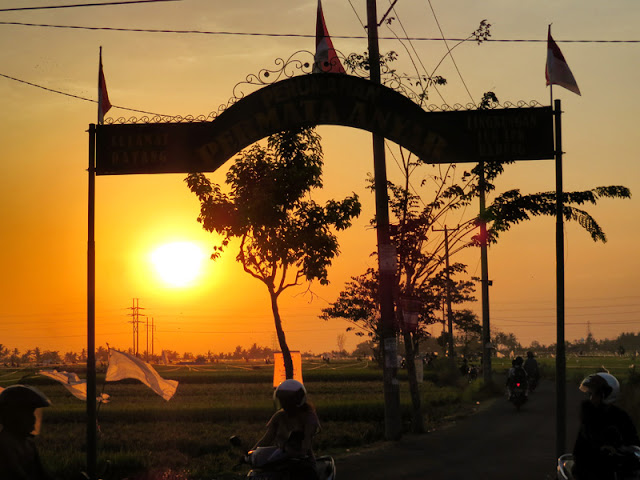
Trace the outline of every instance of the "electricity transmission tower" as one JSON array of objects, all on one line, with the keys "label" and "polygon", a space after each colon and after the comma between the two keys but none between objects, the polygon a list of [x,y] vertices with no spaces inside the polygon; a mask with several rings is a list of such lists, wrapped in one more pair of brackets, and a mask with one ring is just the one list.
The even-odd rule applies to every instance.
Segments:
[{"label": "electricity transmission tower", "polygon": [[132,348],[134,356],[138,356],[139,352],[139,324],[141,323],[139,318],[140,314],[140,310],[144,310],[145,309],[139,306],[139,298],[134,298],[132,303],[132,307],[127,308],[132,311],[128,316],[132,316],[132,320],[128,323],[132,323],[133,329],[132,328],[133,338],[133,348]]}]

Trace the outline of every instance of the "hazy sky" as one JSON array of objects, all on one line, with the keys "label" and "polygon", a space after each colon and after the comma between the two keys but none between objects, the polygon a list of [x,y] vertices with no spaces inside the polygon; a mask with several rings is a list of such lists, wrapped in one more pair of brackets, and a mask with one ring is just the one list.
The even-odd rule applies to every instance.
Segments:
[{"label": "hazy sky", "polygon": [[[87,127],[96,121],[96,103],[43,90],[5,77],[9,76],[83,98],[96,99],[98,51],[103,46],[103,64],[112,105],[170,115],[206,115],[228,102],[237,83],[299,50],[314,51],[314,38],[291,35],[314,35],[316,0],[233,1],[187,0],[163,3],[0,13],[0,153],[1,210],[0,343],[10,347],[78,351],[86,345]],[[452,51],[460,76],[449,58],[437,71],[450,83],[431,95],[430,104],[466,104],[493,90],[501,101],[550,103],[544,75],[548,23],[582,90],[581,98],[559,87],[553,89],[563,108],[564,185],[567,191],[606,185],[626,185],[635,196],[628,200],[605,200],[596,208],[588,207],[609,236],[607,244],[596,244],[575,224],[565,226],[567,339],[585,338],[589,328],[597,338],[612,337],[623,331],[640,330],[640,259],[636,245],[640,232],[640,146],[638,138],[640,43],[600,43],[596,40],[639,40],[640,4],[635,0],[526,1],[498,0],[398,0],[391,29],[381,26],[381,37],[403,36],[440,39],[438,24],[447,38],[465,38],[486,18],[494,40],[535,40],[539,42],[466,42]],[[274,331],[266,288],[242,271],[231,250],[220,262],[206,261],[196,286],[179,288],[167,286],[151,267],[150,254],[155,248],[176,241],[193,241],[208,253],[215,240],[195,222],[200,206],[183,181],[184,175],[100,177],[96,181],[97,344],[128,348],[132,343],[131,308],[134,297],[156,323],[155,352],[167,347],[182,352],[226,351],[254,343],[272,347]],[[336,338],[347,326],[346,322],[318,320],[320,309],[335,299],[345,280],[372,265],[375,234],[367,225],[373,211],[373,197],[365,188],[365,177],[372,169],[370,133],[345,128],[319,127],[325,153],[325,189],[320,198],[341,198],[355,191],[361,195],[365,211],[355,226],[341,237],[341,255],[330,270],[331,286],[287,291],[280,302],[290,348],[320,352],[337,348]],[[523,342],[555,342],[555,220],[547,217],[513,228],[489,252],[492,327],[515,334]],[[345,54],[366,50],[366,38],[337,38],[364,35],[365,0],[323,0],[324,14],[336,48]],[[553,160],[512,165],[498,184],[498,191],[519,187],[524,194],[555,189]],[[399,52],[397,70],[414,74],[408,51],[431,73],[447,51],[443,41],[415,40],[411,43],[382,39],[379,50]],[[8,22],[72,26],[276,34],[280,36],[155,33],[56,28],[13,25]],[[459,258],[469,265],[469,274],[480,275],[478,250]],[[0,0],[0,9],[42,5],[34,0]],[[144,115],[114,107],[106,117],[139,117]],[[350,333],[345,346],[351,351],[361,339]],[[391,178],[399,172],[391,158],[387,167]],[[388,0],[378,1],[379,16],[389,7]],[[210,176],[222,183],[225,168]]]}]

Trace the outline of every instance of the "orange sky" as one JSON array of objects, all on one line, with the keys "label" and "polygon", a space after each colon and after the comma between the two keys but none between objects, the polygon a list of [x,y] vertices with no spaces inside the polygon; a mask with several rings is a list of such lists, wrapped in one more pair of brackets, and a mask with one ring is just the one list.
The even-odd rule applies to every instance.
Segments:
[{"label": "orange sky", "polygon": [[[0,343],[10,347],[79,351],[86,343],[87,126],[96,120],[95,104],[0,77],[1,212]],[[266,289],[242,271],[231,252],[219,262],[207,261],[197,287],[169,288],[160,281],[149,263],[149,254],[158,246],[175,241],[191,240],[209,251],[214,239],[197,224],[198,202],[183,182],[184,175],[99,177],[96,182],[97,342],[127,349],[131,344],[130,309],[134,297],[157,324],[155,351],[169,348],[183,352],[230,351],[237,345],[273,344],[273,326]],[[0,24],[0,74],[95,100],[98,50],[103,45],[103,61],[111,102],[117,106],[172,115],[206,115],[228,101],[236,83],[300,49],[314,50],[314,38],[144,33],[45,28]],[[553,94],[562,100],[565,191],[619,183],[640,192],[640,146],[636,140],[640,51],[639,43],[559,43],[583,93],[581,98],[556,86]],[[630,200],[605,200],[596,208],[589,207],[610,238],[607,244],[596,244],[576,225],[566,225],[566,260],[567,339],[582,338],[589,328],[596,337],[612,337],[623,331],[640,330],[640,260],[636,246],[640,208],[636,195]],[[348,324],[342,321],[325,322],[316,318],[349,277],[361,273],[374,261],[367,255],[375,248],[375,234],[367,226],[373,210],[373,196],[365,190],[365,175],[372,170],[370,134],[345,128],[320,127],[325,155],[325,198],[341,198],[355,191],[363,197],[364,213],[352,229],[340,236],[342,253],[330,271],[331,286],[312,288],[314,295],[304,295],[305,287],[284,293],[281,306],[290,348],[320,352],[337,348],[336,338]],[[0,21],[83,26],[293,34],[314,34],[316,0],[239,0],[226,4],[201,0],[185,0],[151,5],[85,8],[22,12],[0,12]],[[618,1],[616,9],[595,0],[577,2],[447,1],[431,1],[446,37],[465,38],[485,17],[492,25],[492,39],[545,39],[549,22],[556,40],[636,40],[640,8],[635,0]],[[521,225],[505,234],[489,254],[492,323],[497,329],[513,332],[524,344],[536,339],[546,344],[555,340],[555,222],[549,217]],[[469,42],[452,51],[463,80],[476,102],[485,91],[493,90],[501,101],[550,101],[544,79],[545,43],[496,42],[479,45]],[[519,187],[525,193],[555,189],[553,161],[538,161],[513,165],[498,184],[498,191]],[[364,35],[365,1],[353,1],[356,13],[346,1],[323,0],[325,17],[332,36]],[[428,2],[399,1],[396,13],[410,37],[440,37]],[[438,94],[432,91],[431,104],[466,104],[471,101],[450,59],[437,70],[450,81]],[[431,71],[447,51],[442,41],[414,41],[413,45],[425,67]],[[394,40],[382,40],[380,49],[399,51],[398,71],[414,72],[405,47]],[[335,48],[345,53],[365,51],[366,39],[334,39]],[[468,251],[463,259],[472,275],[480,275],[478,251]],[[1,0],[0,9],[40,3]],[[114,107],[107,117],[142,115]],[[361,339],[347,333],[346,348],[352,350]],[[389,178],[397,174],[397,166],[388,158]],[[223,168],[210,177],[222,183]],[[385,26],[379,35],[394,36]],[[380,13],[389,5],[379,1]]]}]

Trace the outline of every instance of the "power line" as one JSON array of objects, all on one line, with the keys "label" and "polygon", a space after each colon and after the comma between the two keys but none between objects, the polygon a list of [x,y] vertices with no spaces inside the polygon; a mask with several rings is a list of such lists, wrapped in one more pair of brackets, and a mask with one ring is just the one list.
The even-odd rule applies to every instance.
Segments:
[{"label": "power line", "polygon": [[[49,92],[54,93],[89,102],[96,103],[99,101],[92,99],[53,89],[17,78],[4,74],[0,73],[0,77],[2,77],[24,84],[44,90]],[[112,108],[116,108],[128,111],[156,116],[171,117],[171,116],[131,108],[114,105],[112,105]]]},{"label": "power line", "polygon": [[431,0],[428,1],[429,6],[433,14],[437,27],[440,32],[449,56],[450,57],[455,68],[463,85],[471,100],[474,106],[476,105],[475,101],[468,88],[460,70],[454,58],[452,53],[452,49],[449,47],[448,42],[441,27],[432,4]]},{"label": "power line", "polygon": [[[149,33],[195,34],[204,35],[243,36],[277,37],[294,38],[315,38],[315,34],[272,33],[266,32],[242,32],[220,31],[192,30],[160,29],[127,28],[121,27],[98,27],[74,25],[64,25],[1,21],[0,25],[10,25],[36,27],[70,29],[111,31]],[[380,37],[381,40],[433,41],[467,41],[468,38],[417,37],[397,37]],[[640,43],[640,40],[619,40],[587,39],[563,40],[553,39],[558,43],[611,43],[615,44],[624,43]],[[493,38],[484,40],[487,42],[494,43],[546,43],[548,39],[500,39]],[[367,37],[363,35],[331,35],[332,39],[366,39]]]},{"label": "power line", "polygon": [[68,8],[85,7],[108,6],[128,4],[151,3],[181,1],[182,0],[126,0],[128,1],[123,1],[99,3],[80,4],[58,5],[49,6],[27,7],[20,7],[0,9],[0,12],[20,11],[29,10],[59,9]]}]

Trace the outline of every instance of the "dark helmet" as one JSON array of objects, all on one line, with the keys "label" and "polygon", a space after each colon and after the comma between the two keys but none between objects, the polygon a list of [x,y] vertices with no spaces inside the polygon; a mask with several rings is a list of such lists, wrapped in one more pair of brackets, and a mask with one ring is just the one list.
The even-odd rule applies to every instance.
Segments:
[{"label": "dark helmet", "polygon": [[522,357],[520,356],[519,356],[515,358],[514,363],[515,366],[522,366],[524,361]]},{"label": "dark helmet", "polygon": [[281,383],[276,389],[274,395],[280,402],[281,406],[290,405],[300,407],[306,403],[306,389],[302,383],[293,379],[287,379]]},{"label": "dark helmet", "polygon": [[615,402],[620,392],[620,385],[616,377],[608,373],[599,372],[588,376],[581,382],[579,389],[584,392],[589,392],[602,395],[603,403],[607,404],[611,404]]},{"label": "dark helmet", "polygon": [[528,351],[526,355],[527,355],[527,358],[534,358],[534,353],[532,351]]},{"label": "dark helmet", "polygon": [[36,388],[29,386],[16,384],[5,388],[5,389],[0,392],[0,408],[15,407],[27,407],[36,408],[49,407],[51,404],[50,400]]}]

